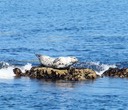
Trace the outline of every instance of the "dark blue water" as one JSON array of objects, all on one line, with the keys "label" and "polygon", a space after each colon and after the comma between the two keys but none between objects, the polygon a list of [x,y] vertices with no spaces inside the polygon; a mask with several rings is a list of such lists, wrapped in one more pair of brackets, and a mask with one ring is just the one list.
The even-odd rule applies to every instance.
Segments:
[{"label": "dark blue water", "polygon": [[[108,64],[115,65],[122,67],[128,67],[128,1],[126,0],[58,0],[21,0],[23,1],[15,0],[0,0],[0,61],[6,62],[14,66],[23,66],[30,62],[33,65],[38,65],[39,63],[37,59],[34,54],[39,53],[49,55],[54,57],[63,56],[75,56],[82,62],[93,62],[108,65]],[[0,79],[0,109],[8,109],[6,110],[15,109],[28,109],[32,110],[39,109],[60,109],[64,110],[85,109],[107,109],[105,110],[112,109],[127,109],[127,92],[128,88],[127,85],[128,79],[112,79],[104,78],[98,79],[93,82],[81,82],[73,83],[69,82],[61,83],[56,82],[56,83],[35,80],[25,79],[8,79],[9,73],[13,74],[10,68],[6,70],[2,69],[0,70],[0,74],[7,74]]]},{"label": "dark blue water", "polygon": [[82,110],[80,109],[87,110],[85,109],[92,110],[109,110],[107,109],[116,110],[127,110],[127,103],[128,105],[127,99],[128,87],[126,86],[120,86],[122,85],[126,85],[128,84],[128,80],[126,79],[107,79],[109,78],[97,79],[96,81],[92,82],[93,81],[87,82],[89,81],[83,82],[52,82],[44,82],[36,80],[32,80],[25,78],[24,79],[4,80],[0,80],[0,88],[4,88],[0,91],[0,109],[3,110],[14,110],[12,109],[18,110],[16,109],[25,110],[44,110],[48,109],[59,110]]}]

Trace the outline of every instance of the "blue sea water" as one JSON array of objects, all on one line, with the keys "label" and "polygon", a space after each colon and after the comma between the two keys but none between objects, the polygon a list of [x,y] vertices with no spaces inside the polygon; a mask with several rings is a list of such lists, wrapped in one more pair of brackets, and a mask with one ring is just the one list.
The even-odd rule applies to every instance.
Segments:
[{"label": "blue sea water", "polygon": [[15,66],[17,66],[23,69],[31,67],[31,65],[38,65],[39,63],[36,57],[35,58],[35,53],[39,53],[47,55],[54,57],[63,56],[75,56],[85,65],[93,69],[98,71],[105,70],[112,66],[124,67],[128,67],[128,1],[126,0],[58,0],[0,0],[0,68],[0,110],[12,110],[16,109],[27,110],[38,110],[36,109],[45,110],[49,109],[60,110],[67,110],[84,109],[106,110],[110,109],[115,110],[124,110],[128,109],[127,105],[128,79],[122,79],[100,78],[92,82],[84,81],[86,82],[49,82],[41,81],[25,78],[15,79],[12,70]]}]

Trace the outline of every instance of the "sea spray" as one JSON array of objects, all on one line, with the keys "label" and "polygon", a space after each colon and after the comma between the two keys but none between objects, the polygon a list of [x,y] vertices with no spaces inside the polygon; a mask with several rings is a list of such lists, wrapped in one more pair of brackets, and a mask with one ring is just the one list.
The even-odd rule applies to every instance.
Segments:
[{"label": "sea spray", "polygon": [[9,65],[9,63],[3,62],[1,63],[0,64],[0,68],[1,66],[0,73],[0,79],[13,79],[15,75],[13,72],[13,69],[17,67],[21,69],[22,72],[25,72],[25,70],[30,70],[32,66],[32,64],[28,63],[26,65],[18,67],[19,66]]},{"label": "sea spray", "polygon": [[10,66],[10,67],[0,69],[0,79],[12,79],[15,75],[13,72],[14,67]]},{"label": "sea spray", "polygon": [[103,64],[99,65],[102,67],[102,70],[98,71],[96,71],[96,74],[101,76],[104,72],[110,68],[116,68],[116,65]]},{"label": "sea spray", "polygon": [[101,76],[102,75],[104,71],[108,70],[110,67],[114,68],[117,66],[113,64],[114,65],[107,64],[103,64],[99,62],[78,62],[80,63],[76,63],[74,66],[74,67],[79,68],[88,68],[94,70],[97,74]]},{"label": "sea spray", "polygon": [[19,67],[23,73],[27,70],[30,70],[32,68],[32,64],[28,63],[24,66],[20,67]]},{"label": "sea spray", "polygon": [[2,68],[6,68],[10,66],[9,63],[1,61],[0,64],[0,70]]}]

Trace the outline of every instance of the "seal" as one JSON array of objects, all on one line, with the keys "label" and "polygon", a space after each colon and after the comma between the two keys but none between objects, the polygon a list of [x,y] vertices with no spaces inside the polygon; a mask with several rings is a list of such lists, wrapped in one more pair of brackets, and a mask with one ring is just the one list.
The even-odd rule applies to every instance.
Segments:
[{"label": "seal", "polygon": [[76,57],[62,57],[54,58],[49,56],[37,54],[36,55],[42,65],[46,67],[55,68],[60,69],[69,68],[69,67],[79,61],[78,60]]},{"label": "seal", "polygon": [[45,55],[37,54],[36,55],[37,57],[42,65],[42,66],[49,67],[53,67],[53,63],[55,59],[55,58],[50,57]]},{"label": "seal", "polygon": [[69,67],[79,61],[78,60],[76,57],[58,57],[60,58],[56,58],[53,63],[54,68],[69,68]]}]

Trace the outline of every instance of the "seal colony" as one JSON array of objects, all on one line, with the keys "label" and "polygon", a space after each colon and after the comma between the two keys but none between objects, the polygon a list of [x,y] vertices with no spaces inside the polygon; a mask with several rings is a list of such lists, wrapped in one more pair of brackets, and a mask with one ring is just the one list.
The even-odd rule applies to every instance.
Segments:
[{"label": "seal colony", "polygon": [[69,67],[78,62],[78,59],[75,57],[62,57],[54,58],[49,56],[38,54],[36,54],[37,57],[42,65],[42,66],[52,68],[54,68],[60,69],[71,68]]}]

